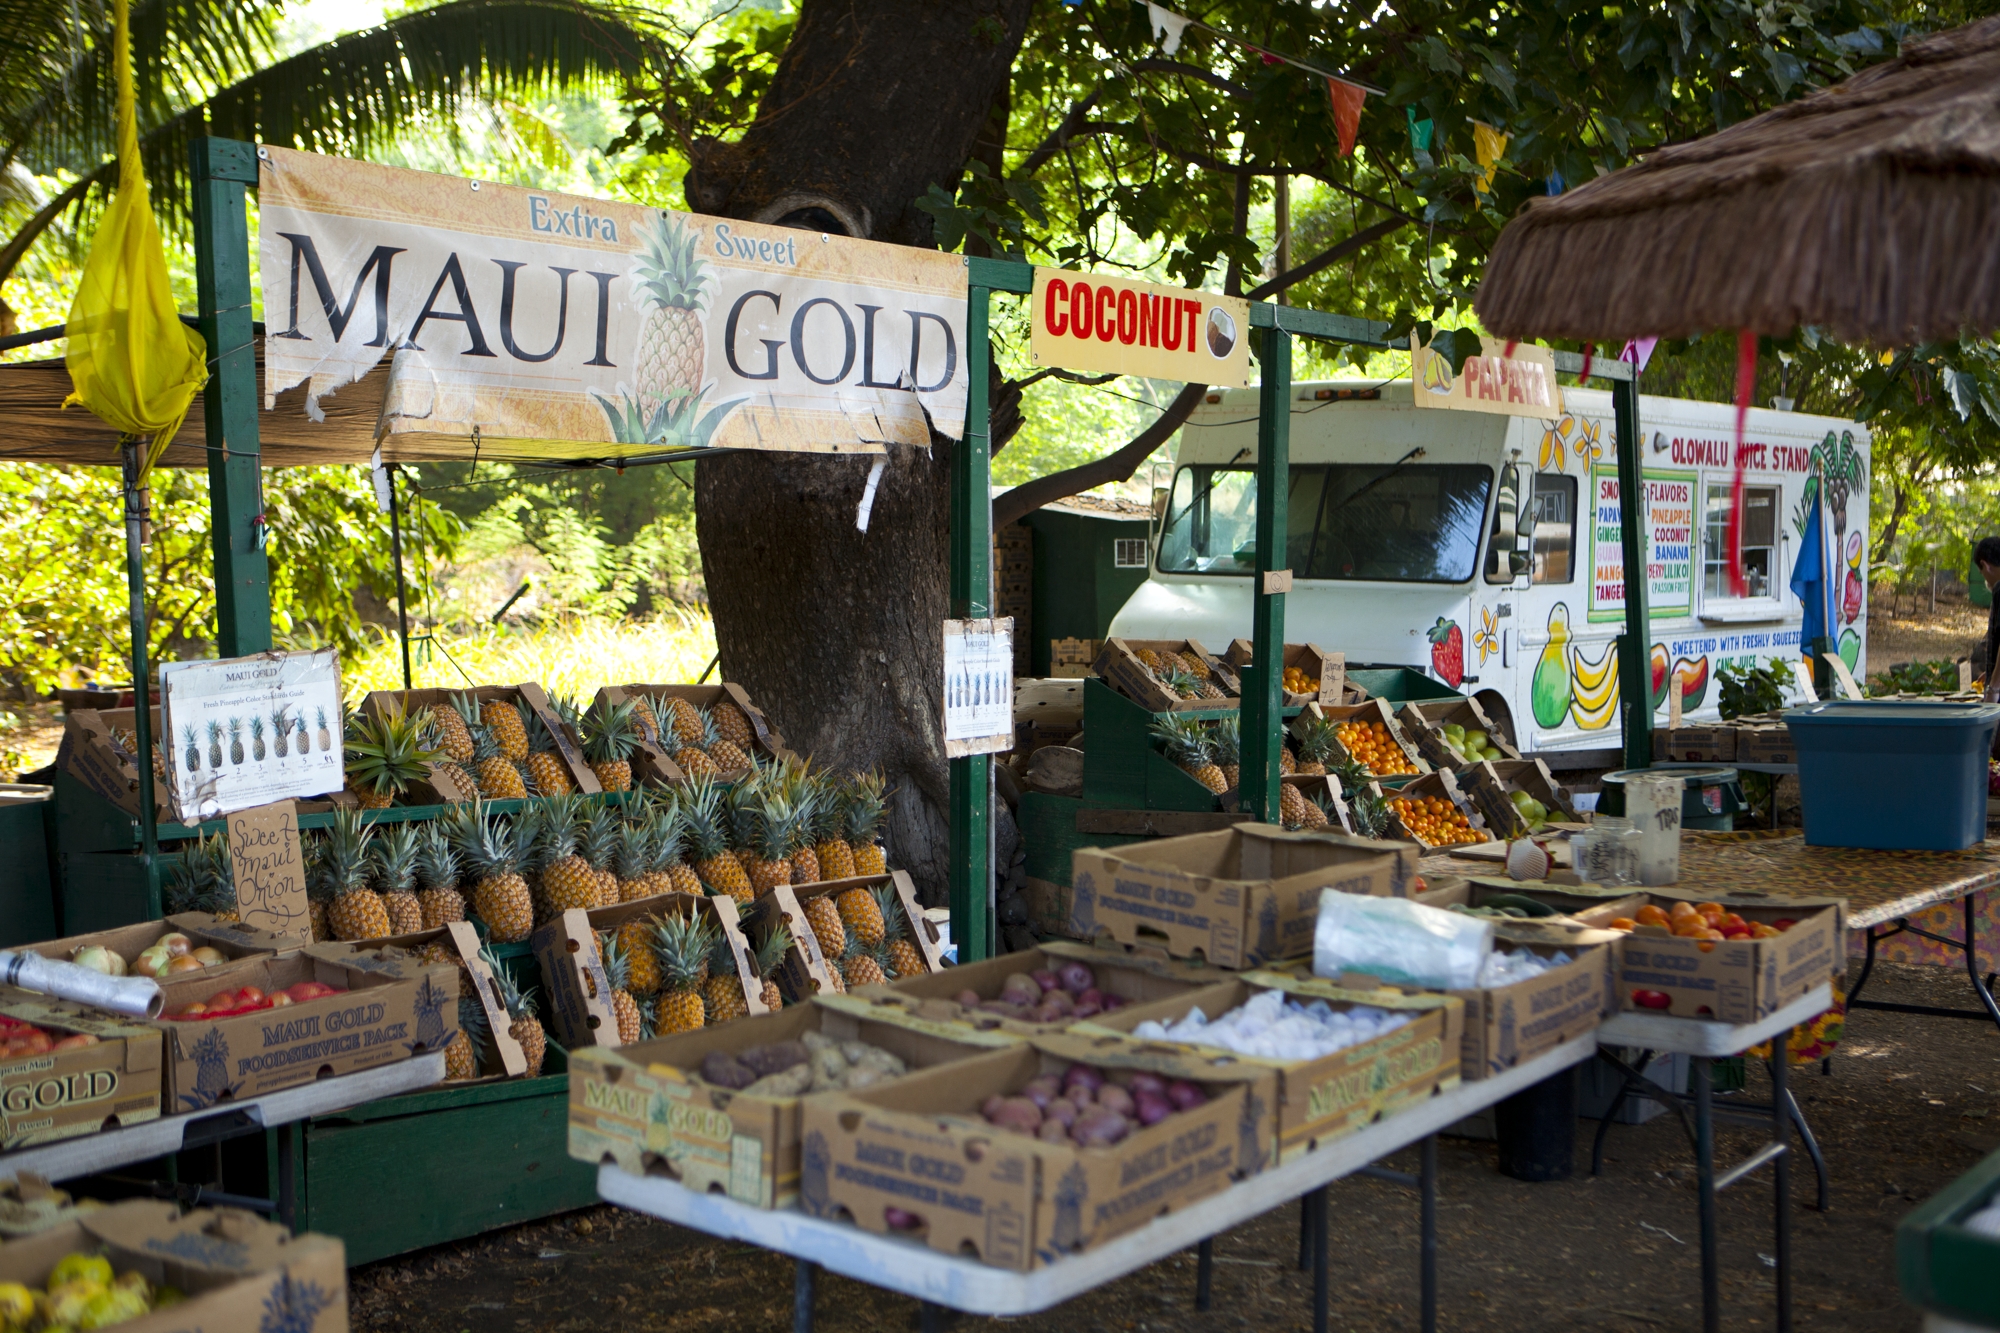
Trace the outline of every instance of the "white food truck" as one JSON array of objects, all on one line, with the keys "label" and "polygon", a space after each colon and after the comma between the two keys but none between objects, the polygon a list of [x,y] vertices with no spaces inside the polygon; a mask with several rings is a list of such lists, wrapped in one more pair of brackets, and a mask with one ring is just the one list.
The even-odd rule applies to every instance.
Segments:
[{"label": "white food truck", "polygon": [[[1526,753],[1542,754],[1566,768],[1621,743],[1617,640],[1625,627],[1620,495],[1610,392],[1568,388],[1556,420],[1418,408],[1405,381],[1304,383],[1293,390],[1285,560],[1295,579],[1286,607],[1286,640],[1344,652],[1349,663],[1413,667],[1480,701]],[[1670,681],[1681,681],[1683,717],[1716,717],[1718,671],[1800,658],[1801,604],[1788,588],[1818,486],[1823,486],[1841,583],[1833,641],[1858,678],[1866,639],[1868,433],[1853,422],[1753,408],[1744,432],[1741,596],[1731,590],[1727,540],[1733,481],[1734,407],[1640,395],[1653,707],[1664,724]],[[1192,638],[1214,647],[1251,633],[1258,390],[1211,391],[1182,431],[1156,532],[1149,577],[1112,621],[1111,635],[1149,639]]]}]

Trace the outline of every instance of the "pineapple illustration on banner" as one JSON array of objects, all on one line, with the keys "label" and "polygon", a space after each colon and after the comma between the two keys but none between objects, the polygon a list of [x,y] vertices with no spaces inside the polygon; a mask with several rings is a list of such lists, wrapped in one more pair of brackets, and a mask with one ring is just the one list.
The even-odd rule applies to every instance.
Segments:
[{"label": "pineapple illustration on banner", "polygon": [[969,382],[965,345],[968,275],[964,257],[822,233],[449,177],[261,146],[259,250],[269,332],[265,342],[267,408],[282,391],[303,385],[306,415],[323,420],[321,399],[367,378],[380,396],[383,458],[478,441],[490,452],[551,457],[615,458],[696,446],[880,454],[890,442],[928,447],[935,433],[962,438]]}]

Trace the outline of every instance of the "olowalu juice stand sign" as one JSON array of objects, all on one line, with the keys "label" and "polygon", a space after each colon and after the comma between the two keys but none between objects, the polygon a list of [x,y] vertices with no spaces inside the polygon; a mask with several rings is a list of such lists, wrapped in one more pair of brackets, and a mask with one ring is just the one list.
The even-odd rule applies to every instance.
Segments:
[{"label": "olowalu juice stand sign", "polygon": [[964,257],[789,228],[654,209],[261,147],[259,245],[266,325],[265,399],[304,384],[309,415],[319,414],[318,400],[390,362],[380,424],[385,458],[422,437],[474,438],[509,454],[618,456],[697,446],[879,454],[889,442],[928,446],[932,431],[963,439],[968,386],[965,340],[968,281]]}]

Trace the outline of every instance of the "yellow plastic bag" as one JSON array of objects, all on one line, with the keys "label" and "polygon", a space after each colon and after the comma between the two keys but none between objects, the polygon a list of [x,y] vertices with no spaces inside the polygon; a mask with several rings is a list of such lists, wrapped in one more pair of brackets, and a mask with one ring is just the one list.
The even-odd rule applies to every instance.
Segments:
[{"label": "yellow plastic bag", "polygon": [[179,321],[160,236],[141,165],[135,117],[127,0],[116,0],[114,58],[118,83],[119,187],[95,235],[68,318],[66,363],[74,389],[63,405],[80,404],[125,435],[151,437],[144,468],[149,470],[173,439],[206,375],[204,339]]}]

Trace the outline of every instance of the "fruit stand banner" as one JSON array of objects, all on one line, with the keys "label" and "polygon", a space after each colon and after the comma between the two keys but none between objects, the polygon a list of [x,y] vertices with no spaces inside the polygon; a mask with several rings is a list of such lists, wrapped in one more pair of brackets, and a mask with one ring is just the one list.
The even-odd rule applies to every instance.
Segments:
[{"label": "fruit stand banner", "polygon": [[1509,344],[1503,356],[1486,353],[1466,357],[1458,373],[1454,375],[1448,358],[1426,346],[1414,332],[1411,336],[1412,373],[1416,407],[1465,410],[1546,418],[1562,416],[1562,400],[1551,349],[1527,344]]},{"label": "fruit stand banner", "polygon": [[377,432],[387,458],[447,439],[494,457],[625,457],[685,446],[879,454],[889,442],[928,446],[931,429],[962,439],[968,387],[964,342],[969,281],[963,257],[788,228],[673,212],[261,147],[259,252],[266,319],[264,400],[305,384],[307,415],[320,419],[319,400],[390,362]]},{"label": "fruit stand banner", "polygon": [[1227,387],[1250,385],[1248,300],[1113,277],[1037,267],[1030,304],[1030,354],[1035,364],[1088,372],[1105,372]]}]

